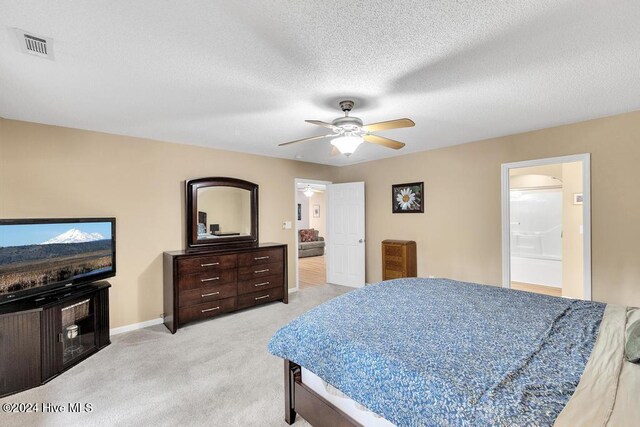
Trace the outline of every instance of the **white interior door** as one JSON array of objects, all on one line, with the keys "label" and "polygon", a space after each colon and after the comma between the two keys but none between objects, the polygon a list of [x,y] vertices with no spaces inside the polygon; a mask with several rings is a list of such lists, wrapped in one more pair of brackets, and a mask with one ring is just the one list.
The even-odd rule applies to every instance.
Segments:
[{"label": "white interior door", "polygon": [[327,211],[328,215],[327,252],[328,261],[327,270],[327,281],[333,284],[356,287],[362,287],[365,283],[365,207],[364,182],[347,183],[327,185]]}]

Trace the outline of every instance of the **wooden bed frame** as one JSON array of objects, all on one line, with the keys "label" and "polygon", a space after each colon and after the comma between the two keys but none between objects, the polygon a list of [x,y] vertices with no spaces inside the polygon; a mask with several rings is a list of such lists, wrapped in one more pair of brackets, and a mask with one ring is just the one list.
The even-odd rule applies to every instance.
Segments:
[{"label": "wooden bed frame", "polygon": [[300,414],[303,418],[315,427],[362,427],[362,425],[355,421],[345,413],[312,390],[302,382],[302,374],[300,366],[289,360],[285,359],[284,362],[285,421],[290,425],[295,422],[296,414]]}]

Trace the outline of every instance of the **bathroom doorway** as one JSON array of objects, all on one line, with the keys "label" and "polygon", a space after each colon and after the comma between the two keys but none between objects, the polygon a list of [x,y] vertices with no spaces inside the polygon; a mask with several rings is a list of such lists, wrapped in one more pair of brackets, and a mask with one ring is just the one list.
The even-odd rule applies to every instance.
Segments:
[{"label": "bathroom doorway", "polygon": [[302,291],[327,284],[327,266],[326,249],[327,227],[327,199],[326,192],[327,186],[331,182],[303,179],[295,179],[296,189],[296,239],[297,289]]},{"label": "bathroom doorway", "polygon": [[503,287],[555,296],[591,300],[590,241],[590,177],[589,154],[504,164],[502,168],[503,226]]}]

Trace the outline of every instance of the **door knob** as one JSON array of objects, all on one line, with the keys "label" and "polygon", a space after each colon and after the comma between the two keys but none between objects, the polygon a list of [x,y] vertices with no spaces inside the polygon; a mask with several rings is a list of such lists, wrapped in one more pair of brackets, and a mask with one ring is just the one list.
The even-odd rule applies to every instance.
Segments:
[{"label": "door knob", "polygon": [[363,243],[365,241],[363,239],[359,239],[359,243]]}]

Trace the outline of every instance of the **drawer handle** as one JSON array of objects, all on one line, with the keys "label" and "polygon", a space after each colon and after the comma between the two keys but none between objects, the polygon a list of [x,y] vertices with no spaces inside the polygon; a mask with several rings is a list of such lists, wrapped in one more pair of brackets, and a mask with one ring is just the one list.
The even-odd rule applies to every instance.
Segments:
[{"label": "drawer handle", "polygon": [[269,298],[270,295],[268,294],[264,296],[256,297],[253,299],[257,300],[255,301],[267,298]]},{"label": "drawer handle", "polygon": [[201,282],[206,282],[218,280],[221,278],[219,277],[212,277],[214,278],[201,279]]},{"label": "drawer handle", "polygon": [[218,262],[214,262],[212,263],[208,263],[200,264],[202,268],[203,267],[214,266],[221,264]]},{"label": "drawer handle", "polygon": [[268,280],[267,282],[257,283],[259,284],[254,284],[255,287],[258,287],[270,284],[270,283]]},{"label": "drawer handle", "polygon": [[256,270],[255,269],[254,274],[266,272],[269,272],[269,269],[263,269],[261,270]]},{"label": "drawer handle", "polygon": [[219,306],[217,307],[205,309],[202,309],[201,312],[203,313],[212,311],[217,310],[220,308]]},{"label": "drawer handle", "polygon": [[267,256],[263,256],[261,257],[254,257],[254,260],[259,260],[268,259],[271,257]]},{"label": "drawer handle", "polygon": [[210,296],[217,295],[220,293],[218,292],[214,292],[212,293],[202,294],[201,297],[206,297]]}]

